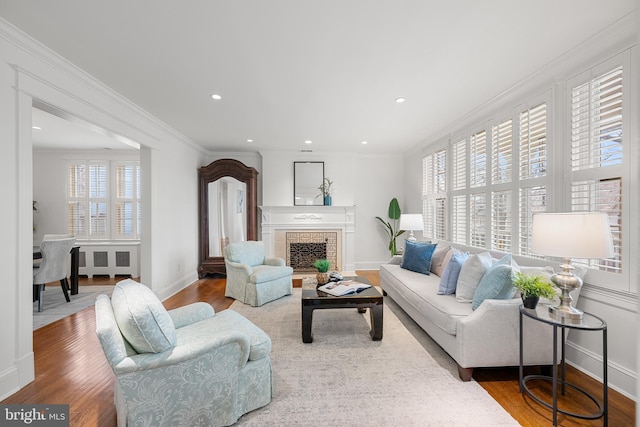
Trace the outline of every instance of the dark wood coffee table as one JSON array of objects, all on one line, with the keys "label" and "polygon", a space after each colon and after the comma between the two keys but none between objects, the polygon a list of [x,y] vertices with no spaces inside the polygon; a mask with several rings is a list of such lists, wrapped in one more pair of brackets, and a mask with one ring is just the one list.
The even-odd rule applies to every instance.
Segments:
[{"label": "dark wood coffee table", "polygon": [[[358,293],[341,296],[334,296],[315,289],[302,289],[302,339],[304,343],[313,343],[312,329],[313,311],[319,309],[354,308],[363,314],[368,307],[370,315],[371,327],[370,335],[374,341],[382,340],[383,334],[383,298],[376,288],[372,286]],[[359,282],[369,284],[365,277],[357,277],[353,278],[344,278],[355,280]]]}]

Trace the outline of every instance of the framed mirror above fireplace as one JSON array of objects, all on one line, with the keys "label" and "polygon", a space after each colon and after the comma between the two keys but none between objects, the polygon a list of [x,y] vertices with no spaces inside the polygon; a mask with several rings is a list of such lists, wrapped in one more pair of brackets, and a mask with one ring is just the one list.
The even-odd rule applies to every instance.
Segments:
[{"label": "framed mirror above fireplace", "polygon": [[232,242],[251,240],[257,240],[257,170],[233,159],[221,159],[199,169],[199,248],[200,260],[197,274],[201,278],[208,274],[215,274],[226,275],[226,271],[223,254],[224,247]]},{"label": "framed mirror above fireplace", "polygon": [[305,162],[297,160],[294,164],[294,206],[324,205],[324,199],[320,195],[322,191],[318,188],[323,184],[324,178],[324,162],[318,161],[311,161]]}]

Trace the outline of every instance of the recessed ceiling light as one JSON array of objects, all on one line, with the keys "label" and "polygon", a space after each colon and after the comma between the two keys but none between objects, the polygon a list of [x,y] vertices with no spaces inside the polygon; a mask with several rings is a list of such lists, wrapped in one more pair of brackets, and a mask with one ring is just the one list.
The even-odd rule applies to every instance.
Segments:
[{"label": "recessed ceiling light", "polygon": [[32,129],[37,130],[41,130],[42,128],[38,126],[32,126]]},{"label": "recessed ceiling light", "polygon": [[405,102],[405,98],[403,97],[399,97],[395,99],[396,104],[397,103],[401,103]]},{"label": "recessed ceiling light", "polygon": [[312,144],[312,141],[310,140],[305,140],[305,142],[304,140],[305,144]]},{"label": "recessed ceiling light", "polygon": [[362,144],[365,145],[369,142],[367,141],[362,141]]},{"label": "recessed ceiling light", "polygon": [[211,97],[212,99],[216,100],[220,100],[223,98],[218,94],[212,94]]},{"label": "recessed ceiling light", "polygon": [[255,141],[252,139],[249,139],[245,140],[249,143],[251,143]]}]

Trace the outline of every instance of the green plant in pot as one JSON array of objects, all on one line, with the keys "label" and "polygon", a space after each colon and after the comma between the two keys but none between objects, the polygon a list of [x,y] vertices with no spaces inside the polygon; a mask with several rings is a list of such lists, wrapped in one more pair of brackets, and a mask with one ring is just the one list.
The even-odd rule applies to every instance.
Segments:
[{"label": "green plant in pot", "polygon": [[328,271],[330,267],[330,261],[326,259],[318,259],[312,264],[318,271],[316,278],[319,286],[328,283],[329,277]]},{"label": "green plant in pot", "polygon": [[524,306],[527,308],[535,308],[538,302],[540,297],[551,299],[557,295],[557,290],[545,277],[540,275],[534,276],[526,275],[517,271],[515,280],[513,282],[514,287],[520,291]]},{"label": "green plant in pot", "polygon": [[399,230],[399,221],[401,212],[397,198],[393,198],[390,202],[388,210],[388,216],[391,221],[388,222],[377,216],[376,217],[384,226],[389,238],[389,244],[388,248],[390,252],[391,256],[393,256],[397,254],[396,238],[405,232],[405,230]]}]

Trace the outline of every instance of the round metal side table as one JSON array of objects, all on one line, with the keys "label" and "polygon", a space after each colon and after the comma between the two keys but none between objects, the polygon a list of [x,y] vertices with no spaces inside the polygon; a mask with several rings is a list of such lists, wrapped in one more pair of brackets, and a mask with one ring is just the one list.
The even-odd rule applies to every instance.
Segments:
[{"label": "round metal side table", "polygon": [[[574,417],[585,419],[596,419],[603,418],[604,426],[608,426],[608,402],[607,355],[607,327],[606,322],[596,316],[585,312],[580,320],[570,320],[552,317],[546,305],[540,305],[535,309],[528,309],[520,304],[519,329],[520,360],[519,371],[519,384],[520,394],[525,392],[535,400],[553,411],[553,425],[557,426],[557,416],[558,412]],[[566,332],[571,329],[590,331],[602,331],[603,343],[603,398],[602,402],[585,390],[565,380],[565,342]],[[552,376],[540,375],[533,375],[523,376],[523,364],[524,360],[523,347],[524,338],[523,331],[523,316],[553,326],[553,357]],[[564,396],[567,386],[581,393],[597,405],[598,411],[592,414],[579,414],[558,408],[558,383],[561,387],[560,393]],[[547,380],[552,382],[552,403],[547,402],[534,394],[527,386],[527,382],[534,379],[541,380]],[[558,328],[561,332],[561,350],[560,379],[559,377],[557,356],[558,336]]]}]

